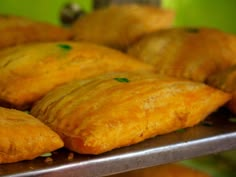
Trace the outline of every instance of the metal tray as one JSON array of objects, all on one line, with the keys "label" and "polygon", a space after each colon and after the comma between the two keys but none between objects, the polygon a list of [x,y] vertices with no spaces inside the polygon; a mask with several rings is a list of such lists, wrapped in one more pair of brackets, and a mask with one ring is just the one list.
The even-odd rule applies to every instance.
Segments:
[{"label": "metal tray", "polygon": [[68,159],[68,156],[71,152],[65,149],[54,152],[52,156],[53,162],[45,162],[46,157],[39,157],[34,160],[17,163],[0,165],[0,176],[7,177],[25,177],[29,176],[50,177],[76,177],[92,177],[107,176],[109,175],[146,167],[174,162],[195,157],[233,149],[236,149],[236,124],[232,118],[232,115],[226,110],[222,109],[208,117],[206,122],[200,124],[194,127],[164,135],[155,137],[138,144],[118,149],[99,155],[84,155],[74,154],[74,159]]}]

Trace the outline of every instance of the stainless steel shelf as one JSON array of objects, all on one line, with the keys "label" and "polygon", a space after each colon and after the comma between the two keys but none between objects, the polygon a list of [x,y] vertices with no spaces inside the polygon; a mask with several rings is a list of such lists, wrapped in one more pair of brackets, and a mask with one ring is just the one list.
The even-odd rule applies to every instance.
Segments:
[{"label": "stainless steel shelf", "polygon": [[181,131],[174,132],[169,134],[156,137],[135,145],[114,150],[97,156],[89,155],[82,155],[76,154],[72,160],[68,160],[68,156],[70,152],[65,149],[62,149],[52,156],[54,162],[50,163],[46,163],[45,158],[41,157],[31,161],[26,161],[18,163],[0,165],[0,176],[7,177],[25,177],[29,176],[50,177],[56,176],[57,177],[92,177],[107,176],[109,175],[146,167],[174,162],[182,160],[228,150],[236,149],[236,124],[227,120],[233,116],[227,110],[221,110],[211,115],[207,120],[212,126],[200,124],[197,126]]}]

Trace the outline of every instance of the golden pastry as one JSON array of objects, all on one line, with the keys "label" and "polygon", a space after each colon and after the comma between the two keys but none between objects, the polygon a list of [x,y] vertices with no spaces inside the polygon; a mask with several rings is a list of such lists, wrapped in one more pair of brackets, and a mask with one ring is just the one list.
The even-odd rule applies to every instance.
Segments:
[{"label": "golden pastry", "polygon": [[144,73],[107,73],[103,75],[84,80],[71,82],[52,91],[41,100],[34,105],[31,113],[53,129],[61,136],[64,141],[66,147],[73,151],[84,154],[98,154],[120,147],[134,144],[157,135],[168,133],[179,129],[193,126],[201,121],[209,114],[228,101],[231,97],[230,95],[201,83],[197,83],[185,80],[179,80],[149,73]]},{"label": "golden pastry", "polygon": [[43,22],[39,22],[28,19],[24,17],[9,16],[5,15],[0,15],[0,35],[1,33],[0,42],[0,48],[12,46],[24,43],[27,43],[43,41],[54,41],[67,40],[71,38],[71,33],[69,30]]},{"label": "golden pastry", "polygon": [[128,52],[131,55],[136,57],[145,62],[155,65],[156,71],[157,73],[176,77],[189,79],[202,82],[205,81],[208,76],[212,74],[223,70],[231,65],[236,63],[236,37],[232,35],[225,33],[215,29],[211,29],[203,28],[199,29],[191,28],[176,28],[172,29],[162,30],[145,36],[131,47]]},{"label": "golden pastry", "polygon": [[9,48],[0,51],[0,101],[5,105],[9,104],[17,108],[22,109],[40,98],[50,90],[60,85],[75,79],[80,79],[111,71],[124,71],[147,70],[151,70],[152,66],[136,60],[129,56],[118,51],[101,46],[85,43],[81,43],[65,42],[61,43],[55,42],[50,43],[43,43],[26,45]]},{"label": "golden pastry", "polygon": [[24,160],[30,160],[35,158],[45,153],[53,151],[63,146],[63,142],[58,135],[45,125],[37,119],[26,113],[17,110],[4,108],[0,107],[0,164],[5,163],[17,162]]},{"label": "golden pastry", "polygon": [[171,10],[162,9],[152,6],[146,5],[127,4],[123,5],[116,5],[110,6],[106,8],[97,10],[78,19],[75,23],[72,29],[74,36],[75,40],[83,40],[101,44],[120,49],[125,49],[132,43],[136,40],[143,35],[162,28],[169,28],[172,24],[174,18],[174,14]]},{"label": "golden pastry", "polygon": [[128,172],[110,176],[108,177],[210,177],[209,175],[205,173],[191,168],[183,165],[175,164],[166,164],[168,165],[163,165],[136,170]]},{"label": "golden pastry", "polygon": [[217,73],[216,74],[211,76],[208,80],[207,83],[210,85],[223,90],[224,91],[231,93],[233,95],[231,100],[230,101],[227,106],[232,112],[236,114],[236,65],[233,65],[233,66],[221,72]]}]

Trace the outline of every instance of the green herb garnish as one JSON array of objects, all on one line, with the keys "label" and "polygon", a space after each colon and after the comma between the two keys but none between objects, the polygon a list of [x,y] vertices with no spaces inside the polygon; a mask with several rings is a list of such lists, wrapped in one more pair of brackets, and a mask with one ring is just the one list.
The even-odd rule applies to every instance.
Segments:
[{"label": "green herb garnish", "polygon": [[70,45],[66,44],[58,44],[59,47],[65,50],[71,50],[72,48]]},{"label": "green herb garnish", "polygon": [[229,118],[228,121],[234,123],[236,123],[236,118],[234,116],[233,118]]},{"label": "green herb garnish", "polygon": [[178,129],[180,130],[176,130],[176,132],[185,132],[187,130],[183,129]]},{"label": "green herb garnish", "polygon": [[30,111],[28,110],[23,111],[28,114],[30,114]]},{"label": "green herb garnish", "polygon": [[48,157],[52,156],[52,153],[50,152],[46,153],[43,154],[39,156],[41,157]]},{"label": "green herb garnish", "polygon": [[197,28],[186,28],[186,31],[192,33],[198,33],[200,30]]},{"label": "green herb garnish", "polygon": [[130,82],[130,80],[126,78],[114,78],[116,81],[126,83]]},{"label": "green herb garnish", "polygon": [[213,122],[209,121],[205,121],[207,120],[201,122],[201,124],[205,126],[209,127],[213,125]]}]

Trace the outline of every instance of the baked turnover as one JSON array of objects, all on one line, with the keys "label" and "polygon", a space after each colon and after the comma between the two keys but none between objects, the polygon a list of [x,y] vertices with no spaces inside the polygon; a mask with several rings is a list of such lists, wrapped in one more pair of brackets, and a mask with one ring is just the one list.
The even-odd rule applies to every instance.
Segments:
[{"label": "baked turnover", "polygon": [[0,48],[8,47],[26,43],[38,42],[55,41],[67,40],[71,38],[71,34],[70,30],[44,22],[33,21],[33,20],[23,17],[4,15],[0,15],[0,35],[1,33],[0,42]]},{"label": "baked turnover", "polygon": [[128,53],[133,56],[139,59],[155,66],[157,73],[176,77],[190,79],[194,81],[198,81],[203,82],[212,74],[223,70],[236,63],[236,37],[234,36],[215,29],[203,28],[198,29],[194,28],[173,28],[171,29],[161,30],[145,36],[137,42],[131,47],[129,49]]},{"label": "baked turnover", "polygon": [[14,108],[22,109],[26,108],[34,102],[39,99],[49,91],[60,85],[76,79],[80,79],[111,71],[128,71],[149,70],[153,70],[152,66],[146,64],[118,51],[94,44],[70,42],[54,42],[50,43],[41,43],[25,45],[9,48],[0,51],[0,101],[2,105],[16,107]]},{"label": "baked turnover", "polygon": [[96,10],[90,13],[79,18],[75,23],[72,28],[74,39],[80,41],[82,40],[105,45],[116,48],[124,50],[131,44],[139,38],[144,35],[159,29],[171,27],[175,15],[172,11],[148,5],[128,4],[122,5],[113,5],[102,9]]},{"label": "baked turnover", "polygon": [[30,160],[35,158],[45,153],[53,151],[59,148],[63,147],[63,142],[58,135],[40,121],[32,116],[26,113],[17,110],[0,107],[0,164],[7,163],[16,162],[24,160]]},{"label": "baked turnover", "polygon": [[227,102],[231,97],[230,95],[201,83],[194,82],[166,77],[149,73],[129,73],[109,73],[88,79],[71,82],[52,91],[34,105],[31,113],[50,127],[61,136],[67,148],[73,151],[84,154],[99,154],[120,147],[131,145],[152,137],[195,125],[205,118],[209,114]]}]

